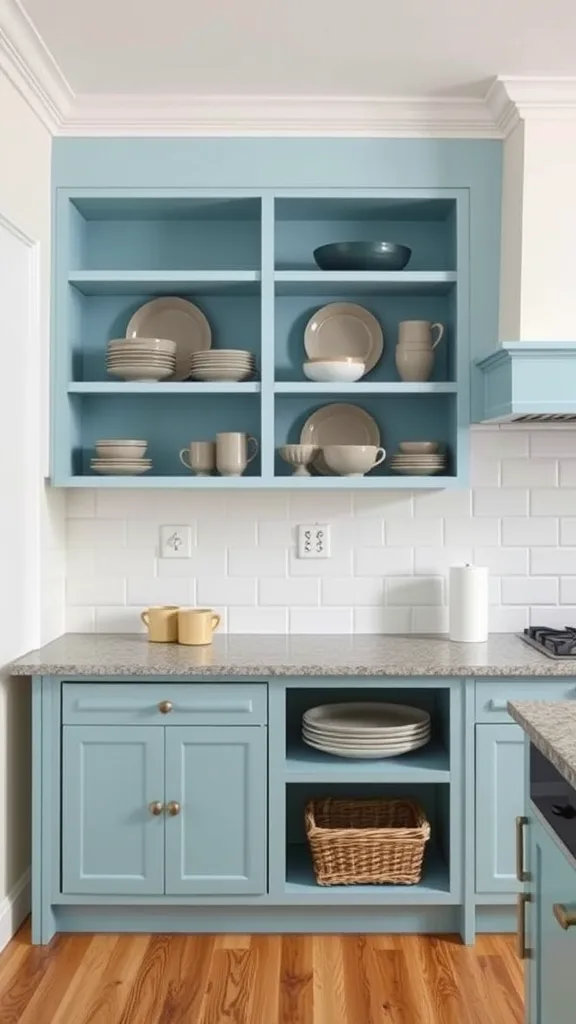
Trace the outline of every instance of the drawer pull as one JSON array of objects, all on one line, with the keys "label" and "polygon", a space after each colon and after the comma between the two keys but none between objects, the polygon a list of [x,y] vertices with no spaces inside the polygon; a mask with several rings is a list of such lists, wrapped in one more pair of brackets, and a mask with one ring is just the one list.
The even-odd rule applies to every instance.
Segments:
[{"label": "drawer pull", "polygon": [[526,945],[526,905],[530,900],[529,894],[522,893],[517,896],[517,954],[519,959],[523,960],[528,958],[528,951]]},{"label": "drawer pull", "polygon": [[173,709],[173,703],[169,700],[162,700],[158,705],[158,709],[162,714],[166,714],[170,713]]},{"label": "drawer pull", "polygon": [[176,801],[170,801],[167,806],[168,813],[172,816],[176,816],[180,813],[181,807],[180,803]]},{"label": "drawer pull", "polygon": [[149,808],[150,812],[153,816],[158,816],[162,813],[164,809],[164,805],[159,801],[154,801],[149,804]]},{"label": "drawer pull", "polygon": [[529,876],[525,869],[524,862],[524,840],[523,829],[528,823],[528,818],[519,815],[516,819],[516,873],[518,882],[528,882]]},{"label": "drawer pull", "polygon": [[563,930],[567,930],[572,927],[576,927],[576,910],[568,910],[564,904],[558,903],[553,904],[553,913],[558,923]]},{"label": "drawer pull", "polygon": [[488,706],[489,710],[496,711],[507,711],[507,701],[502,699],[492,699],[488,701]]}]

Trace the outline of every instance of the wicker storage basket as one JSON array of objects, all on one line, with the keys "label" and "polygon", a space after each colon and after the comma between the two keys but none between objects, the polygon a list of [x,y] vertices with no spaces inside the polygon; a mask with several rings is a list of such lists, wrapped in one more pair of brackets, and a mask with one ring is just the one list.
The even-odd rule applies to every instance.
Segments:
[{"label": "wicker storage basket", "polygon": [[417,884],[421,878],[425,845],[430,836],[430,826],[420,806],[413,801],[376,799],[368,800],[326,799],[308,801],[305,813],[305,827],[312,854],[314,869],[318,885],[365,884]]}]

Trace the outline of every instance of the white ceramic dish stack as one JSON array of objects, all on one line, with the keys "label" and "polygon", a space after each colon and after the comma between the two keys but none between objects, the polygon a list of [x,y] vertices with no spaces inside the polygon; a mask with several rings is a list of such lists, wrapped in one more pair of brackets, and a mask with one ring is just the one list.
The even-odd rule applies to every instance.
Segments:
[{"label": "white ceramic dish stack", "polygon": [[140,475],[152,468],[152,460],[144,457],[149,443],[145,440],[125,439],[106,439],[96,441],[95,446],[96,456],[91,459],[90,466],[96,472],[103,475]]},{"label": "white ceramic dish stack", "polygon": [[246,380],[254,375],[255,367],[255,358],[251,352],[244,350],[234,350],[212,349],[206,352],[199,352],[191,355],[191,375],[192,379],[208,382],[237,382]]},{"label": "white ceramic dish stack", "polygon": [[161,381],[174,375],[175,363],[176,343],[170,339],[152,338],[139,338],[137,339],[116,339],[108,341],[106,367],[109,374],[130,382]]},{"label": "white ceramic dish stack", "polygon": [[305,711],[302,720],[302,740],[309,746],[322,752],[345,758],[356,759],[382,759],[400,756],[416,750],[429,743],[431,736],[431,722],[429,712],[409,706],[380,702],[356,702],[322,705]]},{"label": "white ceramic dish stack", "polygon": [[391,468],[397,473],[404,475],[412,475],[416,476],[431,475],[445,471],[447,464],[446,451],[440,451],[440,445],[436,442],[424,441],[422,442],[400,442],[399,451],[393,455],[390,461]]}]

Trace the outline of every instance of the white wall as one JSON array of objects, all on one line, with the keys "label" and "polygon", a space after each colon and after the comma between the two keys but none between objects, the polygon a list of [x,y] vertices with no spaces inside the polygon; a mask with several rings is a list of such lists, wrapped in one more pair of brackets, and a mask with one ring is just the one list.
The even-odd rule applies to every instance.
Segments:
[{"label": "white wall", "polygon": [[[140,631],[140,610],[149,604],[173,603],[211,606],[224,614],[224,627],[233,632],[357,633],[444,631],[447,627],[447,568],[465,560],[488,565],[491,573],[491,630],[519,630],[530,622],[576,625],[576,429],[570,428],[479,427],[472,431],[472,488],[454,491],[349,493],[275,492],[188,493],[171,491],[142,493],[123,491],[70,491],[67,500],[67,628],[73,631]],[[332,524],[332,559],[303,561],[295,559],[294,528],[298,523],[324,521]],[[190,561],[157,558],[159,525],[191,525],[195,546]]]},{"label": "white wall", "polygon": [[0,163],[0,349],[3,358],[0,379],[0,477],[4,484],[0,501],[0,625],[0,946],[4,942],[28,898],[25,887],[15,909],[10,905],[24,879],[29,864],[30,818],[30,702],[27,682],[9,679],[1,668],[16,656],[61,632],[63,621],[64,564],[64,497],[46,491],[42,480],[47,468],[47,412],[49,309],[50,215],[50,136],[4,74],[0,70],[0,136],[3,141]]}]

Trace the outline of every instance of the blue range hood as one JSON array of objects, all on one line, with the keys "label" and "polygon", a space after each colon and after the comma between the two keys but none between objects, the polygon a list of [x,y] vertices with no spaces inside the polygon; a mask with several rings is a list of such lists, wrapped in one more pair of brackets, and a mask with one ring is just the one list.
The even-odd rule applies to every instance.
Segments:
[{"label": "blue range hood", "polygon": [[476,362],[479,371],[477,379],[482,390],[480,405],[481,422],[535,421],[539,422],[576,421],[576,341],[558,342],[520,342],[504,343],[497,351]]}]

